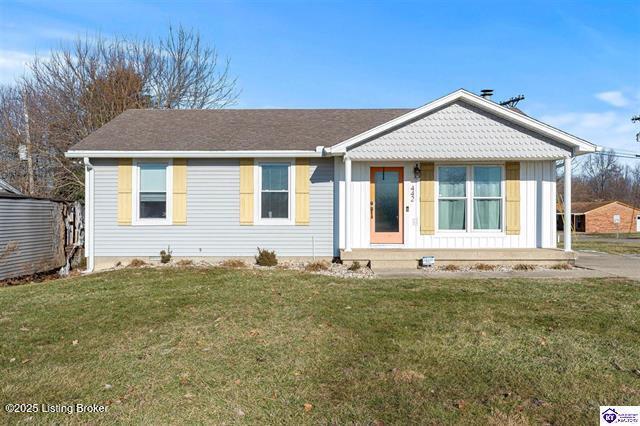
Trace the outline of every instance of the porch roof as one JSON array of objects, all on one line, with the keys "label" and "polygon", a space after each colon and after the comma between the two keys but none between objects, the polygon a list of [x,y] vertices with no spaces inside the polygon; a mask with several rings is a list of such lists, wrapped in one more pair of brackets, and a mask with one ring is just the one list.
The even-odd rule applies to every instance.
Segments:
[{"label": "porch roof", "polygon": [[571,155],[571,148],[547,137],[463,101],[456,101],[417,120],[347,150],[348,156],[355,160],[445,160],[450,161],[474,159],[479,160],[547,160],[560,159]]}]

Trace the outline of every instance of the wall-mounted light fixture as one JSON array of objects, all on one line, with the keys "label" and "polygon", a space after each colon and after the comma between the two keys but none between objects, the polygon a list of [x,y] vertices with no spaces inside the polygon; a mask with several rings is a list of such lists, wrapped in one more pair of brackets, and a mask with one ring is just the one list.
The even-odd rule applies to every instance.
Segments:
[{"label": "wall-mounted light fixture", "polygon": [[417,162],[413,170],[415,180],[416,179],[420,179],[421,174],[421,170],[418,163]]}]

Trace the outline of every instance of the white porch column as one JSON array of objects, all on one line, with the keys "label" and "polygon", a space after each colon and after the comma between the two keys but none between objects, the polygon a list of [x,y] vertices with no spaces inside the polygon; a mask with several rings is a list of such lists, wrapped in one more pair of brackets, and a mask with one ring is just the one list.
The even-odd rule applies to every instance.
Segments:
[{"label": "white porch column", "polygon": [[564,229],[564,251],[568,252],[572,251],[571,241],[572,243],[572,233],[571,235],[572,228],[571,206],[572,198],[571,192],[572,170],[572,157],[570,156],[565,158],[564,163]]},{"label": "white porch column", "polygon": [[352,174],[351,159],[345,155],[344,159],[345,167],[345,252],[352,252],[351,241],[351,188]]}]

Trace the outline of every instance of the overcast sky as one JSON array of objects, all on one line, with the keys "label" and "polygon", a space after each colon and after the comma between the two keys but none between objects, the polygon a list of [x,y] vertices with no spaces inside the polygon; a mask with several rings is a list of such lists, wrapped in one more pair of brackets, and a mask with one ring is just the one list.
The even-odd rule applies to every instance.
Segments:
[{"label": "overcast sky", "polygon": [[519,105],[526,113],[602,146],[640,152],[640,143],[634,141],[640,125],[631,123],[630,116],[640,114],[640,1],[450,1],[432,2],[364,1],[299,1],[151,2],[81,1],[15,2],[0,0],[0,82],[6,83],[25,72],[24,63],[82,35],[156,37],[165,34],[169,25],[181,25],[200,31],[202,37],[232,59],[232,71],[238,78],[242,91],[238,108],[344,107],[348,108],[417,107],[461,87],[477,93],[482,88],[494,88],[496,101],[523,93],[527,99]]}]

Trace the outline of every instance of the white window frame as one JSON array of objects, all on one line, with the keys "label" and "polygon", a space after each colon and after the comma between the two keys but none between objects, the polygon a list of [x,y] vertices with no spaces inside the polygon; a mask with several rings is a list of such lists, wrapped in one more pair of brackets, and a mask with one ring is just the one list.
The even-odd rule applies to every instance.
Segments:
[{"label": "white window frame", "polygon": [[[267,161],[259,161],[254,167],[254,176],[257,176],[254,180],[254,204],[256,207],[254,211],[254,223],[258,225],[293,225],[295,220],[294,216],[295,196],[295,190],[294,186],[295,180],[295,169],[293,161],[285,160],[269,160]],[[261,218],[262,182],[262,166],[267,166],[270,165],[286,165],[288,168],[288,218]]]},{"label": "white window frame", "polygon": [[[469,228],[468,218],[470,213],[468,200],[469,196],[469,166],[462,164],[443,164],[436,167],[436,183],[435,193],[437,201],[436,206],[436,221],[438,232],[458,234],[463,233],[467,233]],[[443,200],[465,200],[465,229],[440,229],[439,218],[439,206],[441,198]],[[466,173],[465,180],[465,197],[440,197],[439,185],[440,181],[439,177],[441,168],[464,168]]]},{"label": "white window frame", "polygon": [[[141,226],[145,226],[172,225],[173,197],[173,163],[172,159],[134,159],[132,163],[133,168],[132,172],[132,225]],[[140,165],[146,163],[167,164],[166,173],[166,218],[140,218],[140,207],[139,203],[140,197]]]},{"label": "white window frame", "polygon": [[[464,234],[481,234],[485,236],[505,236],[505,215],[506,211],[505,182],[505,167],[504,163],[441,163],[436,165],[435,176],[435,197],[436,201],[435,210],[436,232],[439,234],[459,235]],[[501,167],[501,192],[500,229],[475,229],[473,218],[474,209],[473,202],[475,198],[474,187],[474,177],[473,172],[475,166],[484,167]],[[466,167],[466,176],[467,178],[465,188],[466,197],[443,197],[443,199],[465,199],[466,214],[465,219],[465,230],[456,230],[440,229],[439,224],[439,205],[440,201],[439,190],[439,169],[442,167]],[[493,197],[476,197],[479,199],[488,199]]]},{"label": "white window frame", "polygon": [[[471,212],[472,214],[469,219],[471,227],[470,228],[472,232],[487,233],[502,233],[504,229],[505,205],[505,169],[503,164],[474,164],[469,166],[471,171],[471,192],[470,196]],[[495,229],[475,229],[473,211],[475,199],[484,200],[500,200],[500,217],[499,219],[500,227]],[[475,192],[475,177],[474,172],[476,167],[498,167],[500,170],[500,197],[476,197]]]}]

